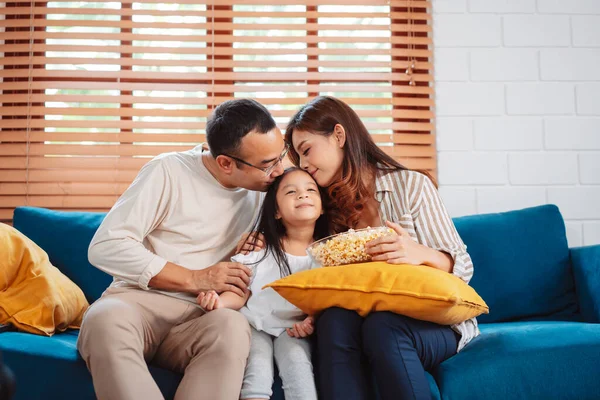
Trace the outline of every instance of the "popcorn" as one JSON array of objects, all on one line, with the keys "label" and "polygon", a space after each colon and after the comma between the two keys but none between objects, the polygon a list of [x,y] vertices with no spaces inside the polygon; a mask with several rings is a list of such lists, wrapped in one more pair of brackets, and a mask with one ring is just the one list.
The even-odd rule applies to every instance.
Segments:
[{"label": "popcorn", "polygon": [[366,262],[372,259],[365,251],[365,244],[373,239],[392,234],[396,234],[394,230],[386,227],[373,228],[369,228],[357,230],[350,229],[349,231],[320,240],[312,244],[308,247],[307,252],[316,262],[323,266],[336,266],[353,263]]}]

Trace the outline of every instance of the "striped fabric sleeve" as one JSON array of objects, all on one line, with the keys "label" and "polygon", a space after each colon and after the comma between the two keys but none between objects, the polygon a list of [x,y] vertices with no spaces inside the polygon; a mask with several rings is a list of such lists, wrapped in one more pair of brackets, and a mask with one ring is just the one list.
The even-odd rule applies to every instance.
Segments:
[{"label": "striped fabric sleeve", "polygon": [[443,203],[438,191],[431,180],[423,174],[417,174],[417,180],[422,182],[409,186],[409,197],[412,189],[419,192],[420,195],[412,197],[418,199],[416,203],[411,204],[418,208],[418,215],[415,227],[417,231],[417,235],[422,243],[436,250],[448,253],[454,260],[453,274],[468,283],[471,279],[473,275],[473,264],[464,243],[460,237]]}]

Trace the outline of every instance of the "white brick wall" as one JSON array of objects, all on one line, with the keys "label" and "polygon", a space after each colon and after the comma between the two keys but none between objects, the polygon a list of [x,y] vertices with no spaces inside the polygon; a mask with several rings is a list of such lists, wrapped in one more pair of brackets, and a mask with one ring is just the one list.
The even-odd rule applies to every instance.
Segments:
[{"label": "white brick wall", "polygon": [[437,127],[436,131],[437,135],[437,147],[439,151],[450,151],[473,150],[473,132],[472,121],[467,118],[463,119],[459,118],[445,118],[439,117],[437,120]]},{"label": "white brick wall", "polygon": [[521,84],[506,84],[506,113],[510,115],[572,115],[575,111],[575,95],[573,85],[565,83],[525,83]]},{"label": "white brick wall", "polygon": [[583,115],[593,115],[600,116],[600,83],[595,83],[589,84],[579,84],[576,86],[577,102],[577,110],[578,114]]},{"label": "white brick wall", "polygon": [[522,15],[508,14],[503,17],[503,44],[508,47],[522,47],[569,46],[571,42],[570,31],[570,20],[568,16],[544,15],[524,14]]},{"label": "white brick wall", "polygon": [[507,158],[505,153],[501,152],[454,152],[448,151],[438,153],[439,178],[440,183],[454,185],[481,185],[508,184],[507,163]]},{"label": "white brick wall", "polygon": [[535,11],[535,0],[471,0],[469,3],[469,11],[472,13],[484,13],[488,12],[501,13],[529,13]]},{"label": "white brick wall", "polygon": [[571,17],[573,29],[573,44],[577,46],[588,47],[586,46],[595,47],[600,46],[600,16],[596,15],[586,16],[575,16]]},{"label": "white brick wall", "polygon": [[497,83],[449,83],[439,82],[436,87],[437,100],[437,115],[441,117],[446,116],[473,115],[501,115],[504,111],[504,85]]},{"label": "white brick wall", "polygon": [[434,19],[433,23],[434,27],[434,41],[441,46],[450,45],[466,47],[474,46],[497,46],[501,44],[502,37],[501,32],[501,17],[493,15],[447,14],[441,19]]},{"label": "white brick wall", "polygon": [[583,227],[584,245],[590,245],[600,243],[600,222],[584,222]]},{"label": "white brick wall", "polygon": [[537,0],[537,8],[540,13],[567,14],[600,14],[600,2],[597,0],[567,0],[569,1],[561,0]]},{"label": "white brick wall", "polygon": [[[474,121],[475,150],[538,150],[542,148],[543,134],[543,126],[541,118],[512,118],[501,117],[497,118],[481,118]],[[445,134],[449,137],[449,132]]]},{"label": "white brick wall", "polygon": [[[544,49],[540,51],[540,67],[542,74],[541,79],[544,81],[596,81],[600,80],[600,51],[596,48],[566,48],[564,49]],[[600,30],[595,31],[600,37]],[[600,24],[600,19],[597,20],[598,24]],[[600,47],[600,40],[597,46]]]},{"label": "white brick wall", "polygon": [[[490,49],[474,49],[470,51],[470,78],[474,81],[539,81],[538,52],[536,49],[514,49],[492,48]],[[447,54],[453,52],[453,49],[439,49]],[[443,59],[436,62],[443,64]]]},{"label": "white brick wall", "polygon": [[598,160],[600,160],[600,152],[590,152],[579,154],[579,158],[580,184],[592,184],[600,185],[600,168]]},{"label": "white brick wall", "polygon": [[451,216],[504,211],[549,203],[558,205],[566,221],[567,235],[571,246],[600,244],[600,0],[433,0],[434,58],[436,86],[436,123],[440,192]]},{"label": "white brick wall", "polygon": [[476,200],[478,213],[491,213],[517,209],[534,206],[545,203],[546,194],[544,187],[519,187],[504,186],[500,187],[488,187],[490,188],[481,187],[477,188],[477,196]]},{"label": "white brick wall", "polygon": [[509,153],[509,177],[511,185],[535,185],[576,184],[578,180],[578,174],[577,155],[573,153],[566,153],[532,152],[522,153]]}]

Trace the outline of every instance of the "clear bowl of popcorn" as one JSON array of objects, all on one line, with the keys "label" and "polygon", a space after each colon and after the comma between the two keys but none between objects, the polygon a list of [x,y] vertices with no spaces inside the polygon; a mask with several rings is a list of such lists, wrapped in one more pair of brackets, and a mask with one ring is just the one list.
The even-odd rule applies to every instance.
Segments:
[{"label": "clear bowl of popcorn", "polygon": [[392,234],[396,234],[393,229],[386,227],[380,227],[372,228],[367,228],[355,230],[351,229],[349,231],[326,237],[312,243],[307,249],[307,254],[310,256],[314,263],[320,266],[337,266],[354,263],[358,263],[371,261],[371,257],[365,252],[365,244],[370,241],[380,237]]}]

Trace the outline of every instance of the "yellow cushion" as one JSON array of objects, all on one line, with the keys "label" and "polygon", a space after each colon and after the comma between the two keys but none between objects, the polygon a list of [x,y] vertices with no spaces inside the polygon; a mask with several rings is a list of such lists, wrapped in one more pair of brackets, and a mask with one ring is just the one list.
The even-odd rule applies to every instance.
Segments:
[{"label": "yellow cushion", "polygon": [[89,305],[81,289],[51,264],[45,251],[13,227],[0,223],[0,323],[9,323],[24,331],[37,334],[50,336],[57,331],[80,327],[83,314]]},{"label": "yellow cushion", "polygon": [[408,265],[394,265],[382,262],[364,263],[314,269],[290,275],[264,287],[271,287],[283,297],[309,315],[314,315],[327,308],[338,307],[357,311],[363,317],[374,311],[390,311],[417,319],[433,322],[444,325],[452,325],[489,312],[487,305],[474,289],[456,276],[431,267]]}]

